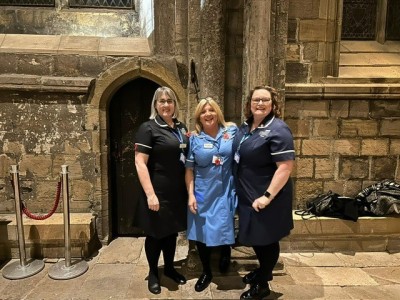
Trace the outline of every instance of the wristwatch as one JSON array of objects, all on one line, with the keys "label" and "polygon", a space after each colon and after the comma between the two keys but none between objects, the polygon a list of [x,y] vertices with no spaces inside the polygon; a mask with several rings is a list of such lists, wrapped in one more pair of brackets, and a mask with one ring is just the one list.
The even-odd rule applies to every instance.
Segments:
[{"label": "wristwatch", "polygon": [[263,195],[268,198],[272,197],[271,196],[270,192],[267,191],[269,190],[266,190]]}]

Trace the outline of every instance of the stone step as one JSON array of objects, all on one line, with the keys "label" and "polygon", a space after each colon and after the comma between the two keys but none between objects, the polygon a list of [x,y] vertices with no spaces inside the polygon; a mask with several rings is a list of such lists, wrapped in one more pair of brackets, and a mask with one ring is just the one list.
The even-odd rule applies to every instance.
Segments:
[{"label": "stone step", "polygon": [[295,225],[290,235],[282,240],[280,249],[284,252],[339,252],[343,251],[364,252],[377,252],[381,251],[394,252],[400,251],[400,215],[393,214],[393,215],[381,217],[362,217],[358,218],[357,222],[352,221],[326,217],[305,217],[305,219],[298,215],[294,214],[294,219]]},{"label": "stone step", "polygon": [[[25,250],[27,258],[65,258],[64,224],[62,213],[56,213],[46,220],[34,220],[30,219],[24,215],[22,220],[24,229],[25,241]],[[101,248],[101,244],[98,238],[95,228],[95,217],[90,213],[71,213],[70,218],[71,256],[82,258],[90,257],[95,251]],[[0,260],[11,258],[19,258],[19,252],[18,233],[15,214],[11,215],[1,214],[0,219]]]},{"label": "stone step", "polygon": [[[381,251],[394,252],[400,251],[400,215],[395,215],[380,217],[360,217],[357,222],[327,217],[308,217],[304,219],[293,212],[294,222],[294,228],[289,236],[281,240],[281,252],[340,252],[344,251],[359,252],[377,252]],[[47,220],[41,221],[31,220],[24,216],[23,220],[26,250],[27,257],[40,258],[61,258],[65,257],[63,214],[57,213]],[[71,247],[71,256],[83,258],[93,255],[101,246],[95,228],[95,218],[89,213],[72,213],[70,217]],[[2,215],[0,217],[0,259],[19,258],[18,237],[15,215]],[[239,262],[237,269],[251,269],[255,257],[251,248],[235,245],[232,255]],[[185,235],[181,234],[178,239],[178,246],[187,246],[188,242]]]}]

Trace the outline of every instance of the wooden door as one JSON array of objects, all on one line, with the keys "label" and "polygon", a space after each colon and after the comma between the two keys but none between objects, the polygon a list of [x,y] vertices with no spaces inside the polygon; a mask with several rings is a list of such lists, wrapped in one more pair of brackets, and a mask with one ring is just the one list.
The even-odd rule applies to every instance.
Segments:
[{"label": "wooden door", "polygon": [[134,162],[134,152],[135,134],[140,124],[149,119],[152,98],[155,90],[160,86],[149,80],[142,78],[138,78],[124,85],[113,97],[110,103],[109,110],[109,129],[110,163],[110,180],[111,186],[110,201],[112,225],[112,232],[114,237],[120,236],[141,235],[141,230],[133,226],[136,209],[139,197],[140,183],[138,179]]}]

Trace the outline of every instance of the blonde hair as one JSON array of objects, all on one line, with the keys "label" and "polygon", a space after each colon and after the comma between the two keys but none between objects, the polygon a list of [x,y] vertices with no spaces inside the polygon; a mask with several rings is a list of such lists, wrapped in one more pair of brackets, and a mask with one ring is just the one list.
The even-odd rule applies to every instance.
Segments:
[{"label": "blonde hair", "polygon": [[200,116],[202,111],[207,104],[208,104],[213,108],[216,113],[217,117],[218,125],[225,128],[230,126],[234,126],[235,124],[231,122],[226,122],[224,118],[223,114],[217,102],[211,97],[201,98],[196,108],[194,113],[195,123],[195,131],[198,135],[202,130],[203,132],[203,127],[200,121]]},{"label": "blonde hair", "polygon": [[156,108],[157,100],[159,100],[163,95],[167,95],[170,99],[174,101],[174,107],[175,107],[173,116],[171,117],[177,119],[179,116],[179,106],[176,95],[175,94],[172,89],[168,88],[169,87],[162,86],[157,89],[154,94],[151,105],[151,114],[149,118],[150,119],[155,119],[155,118],[158,114]]}]

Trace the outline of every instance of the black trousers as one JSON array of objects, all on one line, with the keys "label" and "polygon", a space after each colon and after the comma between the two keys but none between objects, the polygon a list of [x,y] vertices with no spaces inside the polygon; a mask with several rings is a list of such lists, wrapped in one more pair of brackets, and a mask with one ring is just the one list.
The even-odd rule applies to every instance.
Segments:
[{"label": "black trousers", "polygon": [[171,271],[174,267],[174,259],[176,248],[176,243],[177,233],[168,236],[161,239],[157,239],[150,236],[146,236],[145,243],[145,251],[149,267],[149,272],[158,277],[158,264],[161,251],[163,252],[164,261],[165,265],[164,271]]},{"label": "black trousers", "polygon": [[273,278],[272,272],[279,258],[280,252],[280,247],[279,241],[272,244],[261,246],[254,246],[252,247],[254,250],[260,265],[257,280],[257,281],[263,288],[269,284],[267,282],[272,280]]},{"label": "black trousers", "polygon": [[205,246],[207,245],[201,242],[197,241],[196,240],[196,245],[202,265],[203,269],[203,273],[210,275],[212,274],[211,267],[211,254],[214,248],[220,248],[220,253],[221,257],[224,257],[229,256],[229,258],[231,253],[231,249],[230,245],[223,245],[215,247],[211,247]]}]

